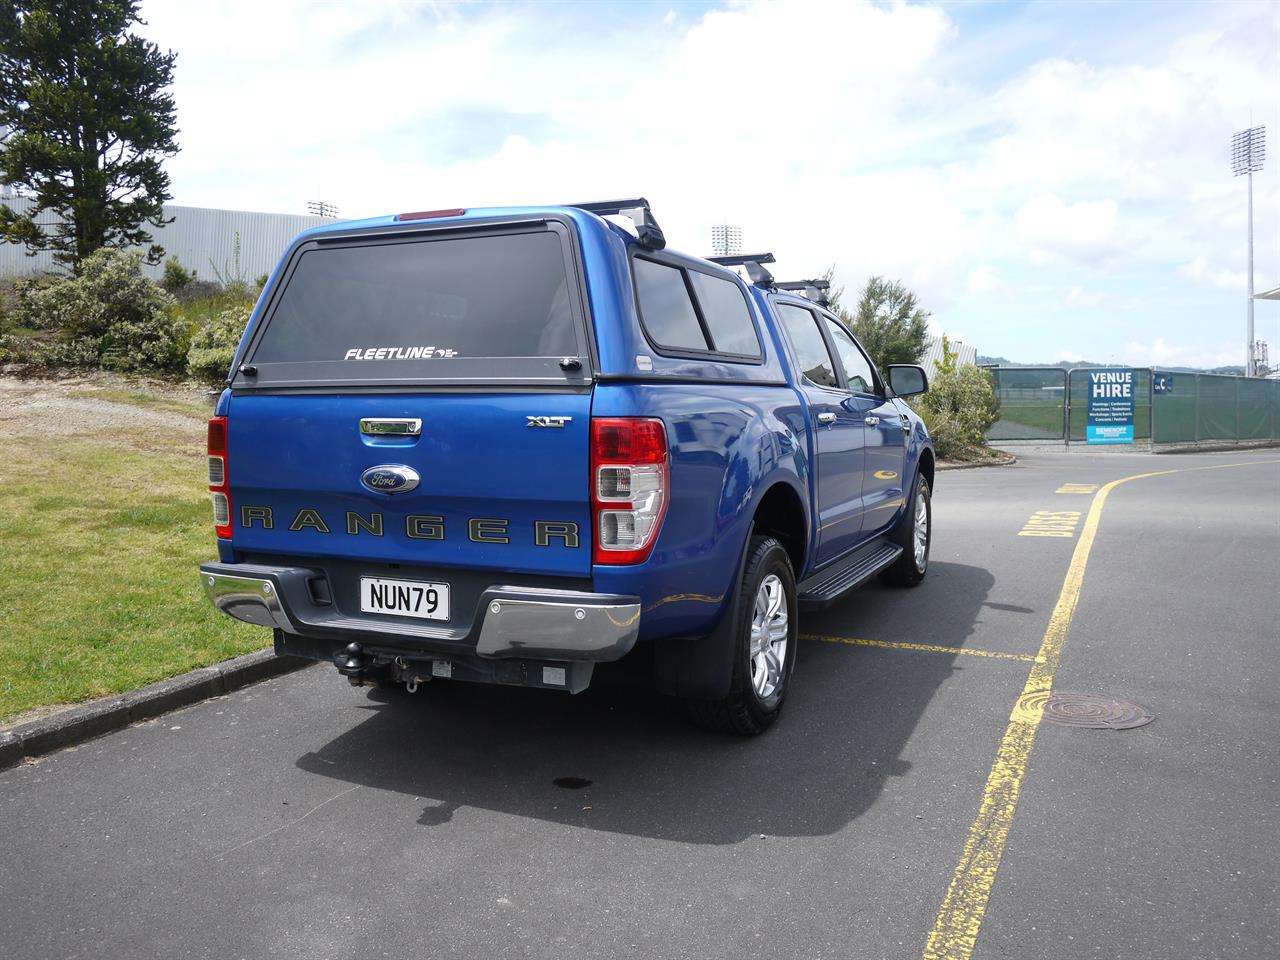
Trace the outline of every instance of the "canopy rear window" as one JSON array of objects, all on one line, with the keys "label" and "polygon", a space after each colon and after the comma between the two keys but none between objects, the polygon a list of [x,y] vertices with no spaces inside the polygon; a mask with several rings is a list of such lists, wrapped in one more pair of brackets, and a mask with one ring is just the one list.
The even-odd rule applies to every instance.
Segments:
[{"label": "canopy rear window", "polygon": [[296,255],[247,358],[258,370],[253,378],[238,373],[235,386],[284,384],[531,381],[561,383],[582,378],[583,368],[566,374],[559,361],[586,356],[580,297],[570,269],[567,231],[559,223],[521,232],[317,242],[303,247]]}]

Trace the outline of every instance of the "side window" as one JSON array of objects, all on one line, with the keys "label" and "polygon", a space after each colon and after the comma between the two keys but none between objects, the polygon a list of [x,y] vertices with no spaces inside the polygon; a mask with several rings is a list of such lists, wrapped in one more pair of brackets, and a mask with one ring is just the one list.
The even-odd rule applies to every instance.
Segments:
[{"label": "side window", "polygon": [[716,351],[760,358],[761,349],[753,321],[743,293],[735,282],[689,269],[688,273]]},{"label": "side window", "polygon": [[845,372],[849,390],[856,393],[875,394],[875,378],[870,364],[851,336],[842,324],[823,316],[822,319],[826,324]]},{"label": "side window", "polygon": [[709,349],[681,271],[677,268],[636,257],[633,261],[635,282],[642,324],[648,334],[657,344],[676,349],[705,351]]},{"label": "side window", "polygon": [[792,305],[778,304],[777,308],[780,320],[795,351],[800,369],[809,380],[818,385],[828,387],[838,387],[839,383],[832,360],[823,337],[816,324],[814,315],[808,310]]}]

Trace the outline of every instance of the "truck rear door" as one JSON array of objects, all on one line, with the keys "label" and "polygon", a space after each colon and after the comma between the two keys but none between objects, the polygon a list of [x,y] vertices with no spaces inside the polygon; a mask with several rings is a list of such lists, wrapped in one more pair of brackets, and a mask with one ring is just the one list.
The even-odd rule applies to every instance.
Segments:
[{"label": "truck rear door", "polygon": [[797,386],[805,395],[811,412],[815,449],[814,492],[818,531],[816,561],[820,565],[835,559],[857,545],[862,527],[865,426],[840,378],[840,369],[819,326],[819,316],[806,307],[777,302],[775,308],[796,360],[799,376]]},{"label": "truck rear door", "polygon": [[238,554],[314,556],[586,577],[591,571],[589,456],[591,364],[574,229],[567,221],[539,220],[469,223],[411,233],[403,228],[314,239],[295,250],[233,377],[228,432],[233,547]]}]

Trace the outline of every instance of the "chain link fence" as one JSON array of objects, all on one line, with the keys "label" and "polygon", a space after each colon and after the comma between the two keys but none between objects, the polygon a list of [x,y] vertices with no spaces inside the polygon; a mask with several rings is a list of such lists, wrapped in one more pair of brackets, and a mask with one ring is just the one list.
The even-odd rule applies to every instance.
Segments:
[{"label": "chain link fence", "polygon": [[[1134,439],[1154,445],[1280,440],[1280,381],[1205,374],[1169,373],[1149,368],[1134,368]],[[1088,404],[1088,369],[1065,369],[1057,367],[990,367],[1000,405],[1000,418],[986,434],[990,441],[1030,441],[1085,442]]]}]

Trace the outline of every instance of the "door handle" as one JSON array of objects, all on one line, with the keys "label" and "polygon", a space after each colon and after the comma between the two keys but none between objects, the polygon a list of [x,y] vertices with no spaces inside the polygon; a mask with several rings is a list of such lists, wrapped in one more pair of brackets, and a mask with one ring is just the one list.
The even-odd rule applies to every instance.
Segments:
[{"label": "door handle", "polygon": [[422,420],[418,418],[361,418],[359,422],[360,431],[364,434],[375,436],[421,436]]},{"label": "door handle", "polygon": [[828,425],[836,422],[837,418],[837,413],[827,411],[818,413],[817,418],[818,423]]},{"label": "door handle", "polygon": [[868,426],[878,426],[880,422],[880,418],[877,416],[865,416],[864,423]]}]

